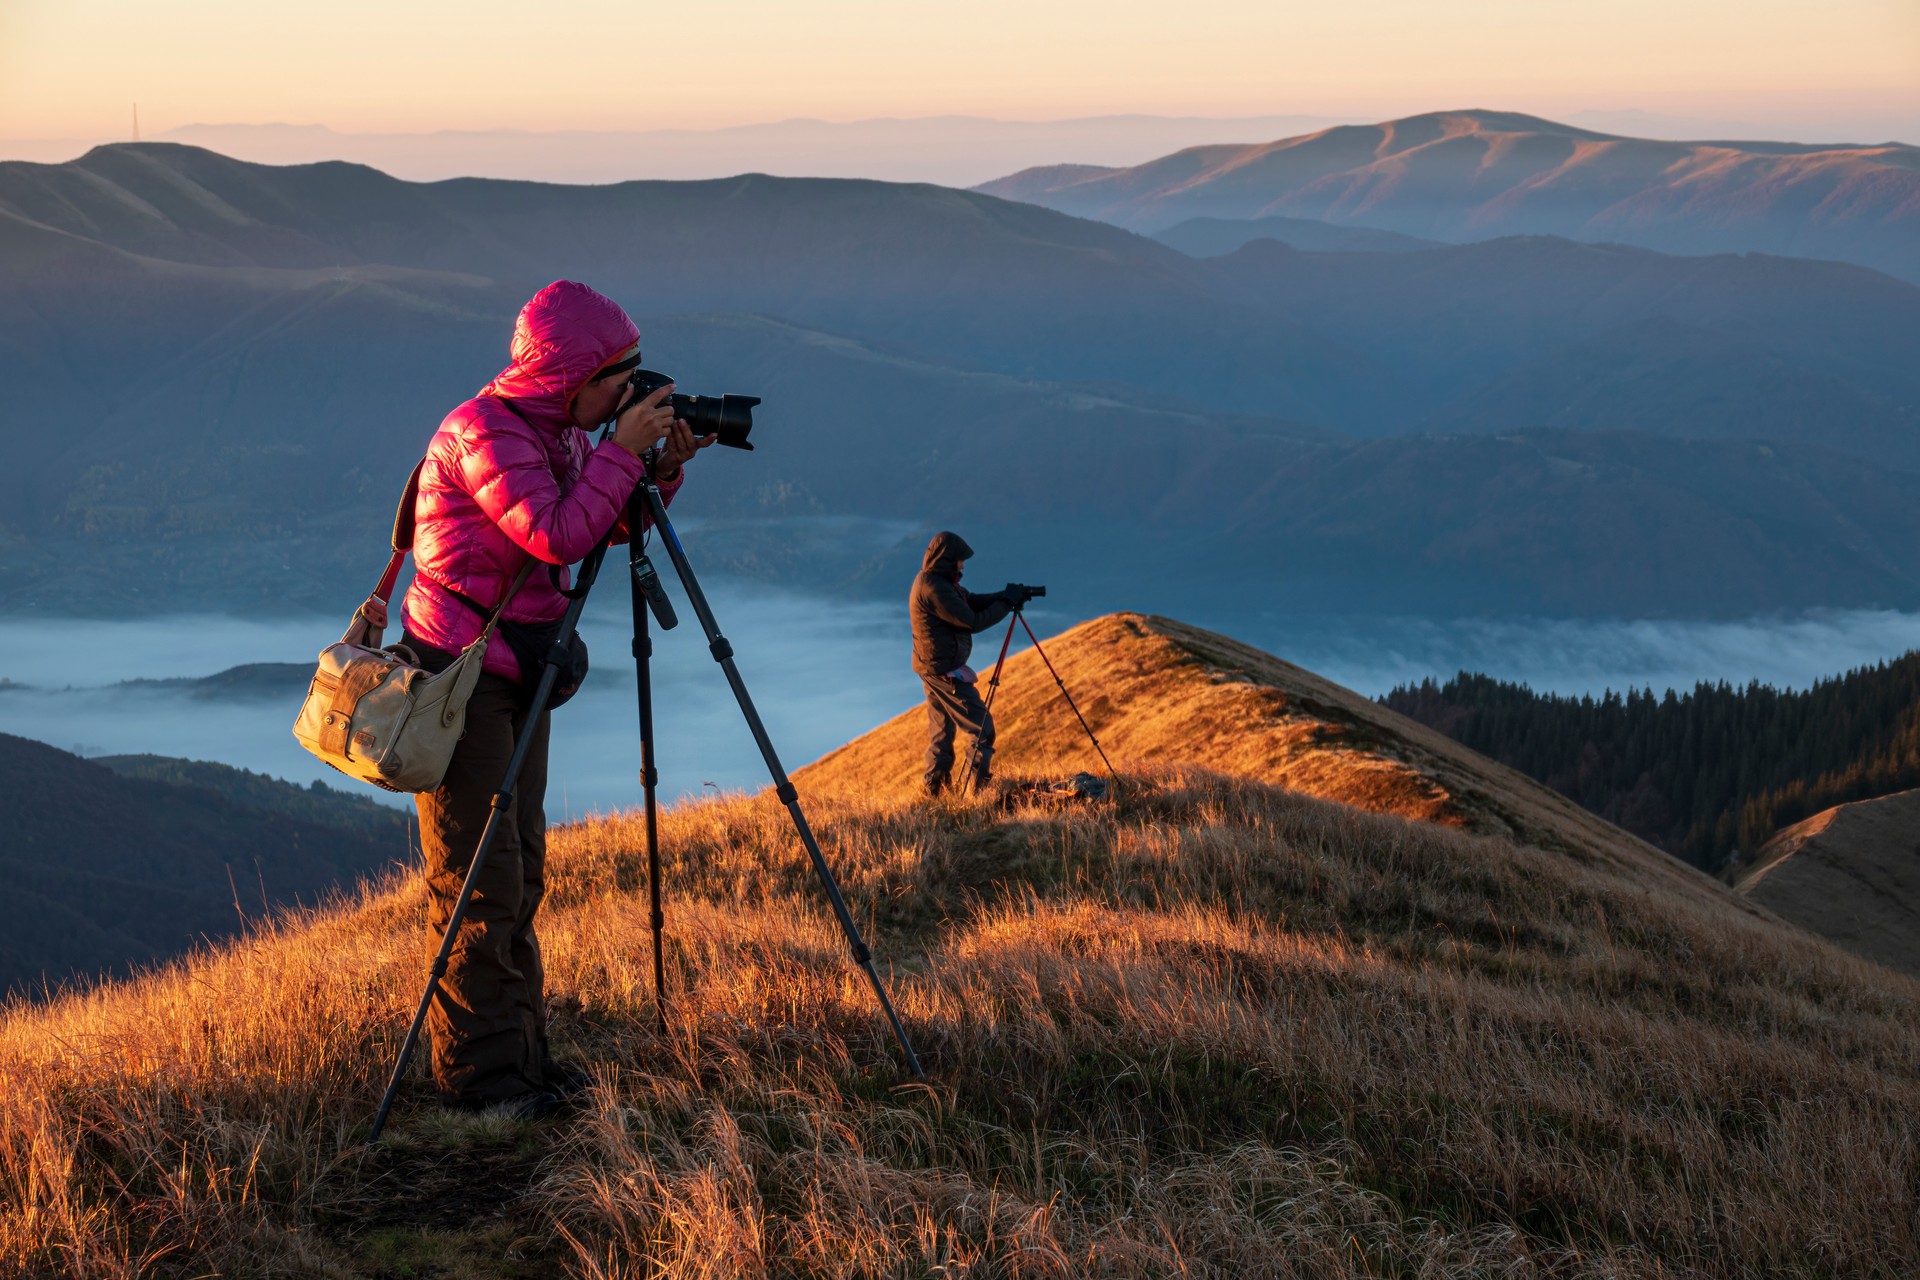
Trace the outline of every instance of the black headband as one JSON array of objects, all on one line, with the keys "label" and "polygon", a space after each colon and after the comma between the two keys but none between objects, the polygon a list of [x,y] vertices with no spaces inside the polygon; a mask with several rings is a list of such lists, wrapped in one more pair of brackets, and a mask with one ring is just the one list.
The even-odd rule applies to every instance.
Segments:
[{"label": "black headband", "polygon": [[637,346],[630,357],[609,365],[600,370],[594,377],[595,381],[631,371],[640,365],[642,358]]}]

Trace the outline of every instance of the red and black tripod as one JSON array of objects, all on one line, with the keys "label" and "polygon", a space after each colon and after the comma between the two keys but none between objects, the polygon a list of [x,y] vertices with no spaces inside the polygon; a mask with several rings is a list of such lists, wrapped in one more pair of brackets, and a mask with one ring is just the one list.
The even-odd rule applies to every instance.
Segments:
[{"label": "red and black tripod", "polygon": [[[1118,790],[1117,772],[1108,759],[1096,736],[1024,617],[1022,602],[1014,604],[1005,636],[989,681],[984,704],[990,716],[1016,626],[1025,630],[1034,650],[1042,660],[1067,704],[1100,758],[1116,794]],[[975,737],[970,746],[964,776],[974,777],[979,751],[979,738]]]}]

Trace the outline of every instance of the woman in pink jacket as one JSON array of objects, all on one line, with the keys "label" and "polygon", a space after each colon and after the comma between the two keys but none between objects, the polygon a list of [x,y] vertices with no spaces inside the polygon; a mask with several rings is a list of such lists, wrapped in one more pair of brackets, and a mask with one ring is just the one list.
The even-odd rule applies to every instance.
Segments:
[{"label": "woman in pink jacket", "polygon": [[[450,917],[526,713],[538,665],[523,668],[514,648],[544,655],[557,637],[568,571],[546,569],[580,561],[612,527],[622,542],[625,503],[644,473],[643,456],[658,447],[654,473],[668,502],[681,484],[681,466],[713,438],[695,439],[663,404],[666,387],[620,414],[610,439],[594,447],[586,430],[611,420],[628,392],[628,372],[639,363],[638,328],[616,303],[582,284],[560,280],[539,291],[518,315],[508,368],[445,419],[428,448],[416,507],[415,576],[403,604],[405,638],[429,666],[442,665],[472,642],[524,564],[540,561],[502,613],[520,642],[511,646],[498,631],[489,641],[464,731],[440,788],[416,797],[429,887],[429,929],[436,946]],[[513,794],[512,808],[490,852],[428,1020],[434,1081],[444,1104],[463,1108],[502,1107],[528,1118],[546,1113],[586,1082],[582,1070],[552,1058],[547,1041],[541,957],[533,919],[544,894],[548,714],[543,713]]]}]

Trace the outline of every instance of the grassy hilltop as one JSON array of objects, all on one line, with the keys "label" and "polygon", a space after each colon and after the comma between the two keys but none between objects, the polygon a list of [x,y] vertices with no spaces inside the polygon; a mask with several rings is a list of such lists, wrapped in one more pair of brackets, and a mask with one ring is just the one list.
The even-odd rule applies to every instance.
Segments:
[{"label": "grassy hilltop", "polygon": [[[1086,623],[1048,646],[1124,775],[1117,804],[914,800],[898,784],[916,770],[917,711],[800,773],[802,792],[929,1069],[928,1085],[901,1085],[894,1047],[813,886],[782,810],[765,795],[682,804],[667,815],[671,1002],[664,1036],[653,1026],[640,824],[622,814],[556,832],[544,940],[561,1046],[600,1065],[600,1085],[577,1117],[533,1126],[436,1114],[414,1090],[380,1151],[359,1144],[427,960],[418,883],[403,879],[143,978],[10,1015],[0,1030],[0,1261],[0,1273],[78,1276],[1593,1276],[1910,1275],[1920,1264],[1920,987],[1793,929],[1536,785],[1347,692],[1232,642],[1157,619],[1126,615]],[[1006,770],[1061,775],[1089,764],[1046,673],[1029,655],[1014,662],[1000,704]]]}]

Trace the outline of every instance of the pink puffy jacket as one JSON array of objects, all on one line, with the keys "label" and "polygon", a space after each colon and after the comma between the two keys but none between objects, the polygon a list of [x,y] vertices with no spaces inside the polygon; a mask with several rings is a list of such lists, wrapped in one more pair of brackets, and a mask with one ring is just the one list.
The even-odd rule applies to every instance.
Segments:
[{"label": "pink puffy jacket", "polygon": [[[550,564],[569,565],[583,558],[624,515],[624,502],[644,473],[641,462],[610,439],[596,447],[569,416],[573,397],[597,371],[638,341],[638,329],[618,304],[581,283],[557,281],[540,290],[521,310],[512,338],[512,363],[477,395],[450,412],[428,446],[416,507],[415,576],[403,602],[405,630],[432,646],[457,653],[479,636],[484,619],[447,593],[449,586],[491,609],[531,555]],[[516,621],[547,622],[561,617],[568,603],[538,566],[503,615]],[[482,670],[518,681],[518,663],[497,634],[488,644]],[[680,485],[661,486],[668,502]]]}]

